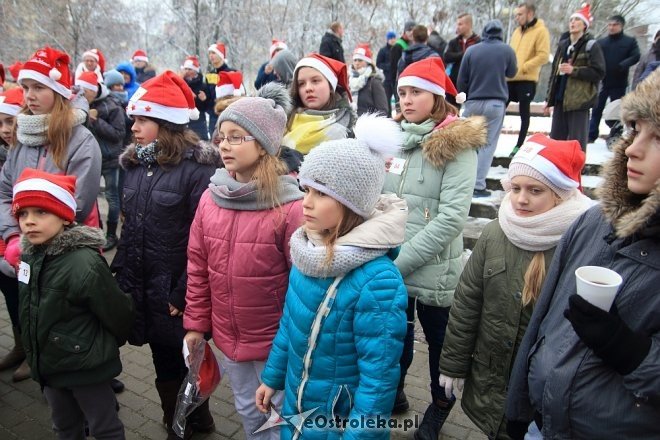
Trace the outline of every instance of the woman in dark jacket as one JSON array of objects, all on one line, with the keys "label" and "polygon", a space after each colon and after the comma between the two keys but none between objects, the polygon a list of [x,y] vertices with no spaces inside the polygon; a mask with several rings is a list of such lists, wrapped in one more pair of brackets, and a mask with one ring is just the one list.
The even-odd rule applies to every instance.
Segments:
[{"label": "woman in dark jacket", "polygon": [[352,105],[356,111],[358,116],[364,113],[379,113],[385,116],[389,116],[389,108],[383,84],[384,78],[382,71],[377,68],[373,62],[371,50],[367,44],[361,44],[354,50],[353,57],[353,62],[350,69],[349,78],[349,85],[353,100]]},{"label": "woman in dark jacket", "polygon": [[[136,319],[128,342],[134,345],[149,344],[152,352],[156,375],[156,387],[160,397],[169,439],[177,438],[172,428],[173,415],[180,385],[187,372],[181,352],[183,337],[182,313],[185,307],[187,250],[189,231],[199,200],[216,168],[219,158],[216,150],[199,143],[199,138],[185,125],[195,110],[194,95],[182,79],[169,70],[141,85],[146,92],[129,101],[128,114],[134,118],[133,132],[137,144],[129,146],[119,159],[126,172],[123,191],[123,210],[125,217],[120,242],[112,266],[121,289],[133,296],[136,310]],[[209,431],[215,428],[207,403],[189,418],[193,430]]]}]

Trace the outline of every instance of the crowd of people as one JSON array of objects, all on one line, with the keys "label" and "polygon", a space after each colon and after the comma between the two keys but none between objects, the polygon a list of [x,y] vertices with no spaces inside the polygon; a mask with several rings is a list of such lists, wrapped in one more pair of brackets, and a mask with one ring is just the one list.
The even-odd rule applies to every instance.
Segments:
[{"label": "crowd of people", "polygon": [[[218,41],[207,48],[211,72],[203,73],[198,56],[186,56],[178,71],[156,72],[143,49],[109,71],[101,49],[87,49],[75,70],[67,53],[46,46],[2,73],[0,101],[0,285],[12,325],[15,347],[0,360],[0,369],[16,368],[12,380],[35,379],[44,391],[58,439],[125,438],[115,393],[122,392],[120,346],[149,345],[168,440],[178,438],[174,424],[178,394],[189,370],[181,346],[191,353],[206,339],[214,342],[247,439],[310,438],[390,438],[388,429],[363,422],[409,410],[405,387],[418,321],[428,344],[429,405],[414,435],[417,440],[437,439],[462,387],[464,412],[490,438],[657,438],[660,401],[660,301],[652,288],[660,282],[660,72],[657,68],[657,41],[635,72],[634,90],[628,90],[628,72],[641,57],[635,40],[623,34],[624,17],[611,16],[606,37],[597,40],[587,32],[592,23],[588,5],[572,14],[554,58],[546,103],[553,110],[551,135],[526,136],[541,67],[549,61],[550,37],[533,4],[523,3],[516,8],[516,29],[509,45],[503,42],[503,23],[493,19],[478,37],[469,14],[458,15],[455,38],[446,43],[436,31],[408,20],[400,38],[391,30],[375,59],[369,44],[357,45],[347,66],[342,46],[343,24],[332,22],[317,52],[296,59],[285,42],[275,38],[255,80],[255,96],[247,96],[242,73],[228,66],[226,45]],[[487,225],[464,267],[462,234],[473,197],[489,196],[485,182],[509,101],[520,103],[521,131],[511,156],[498,217]],[[606,99],[621,99],[621,119],[628,129],[615,146],[595,203],[581,192],[588,139],[595,135]],[[616,271],[623,279],[611,310],[602,310],[576,294],[576,268],[599,265]],[[271,410],[288,417],[312,411],[351,428],[287,424],[262,430]],[[208,399],[188,415],[183,437],[216,430]],[[97,201],[102,177],[109,211],[102,220]],[[109,265],[102,253],[117,248]]]}]

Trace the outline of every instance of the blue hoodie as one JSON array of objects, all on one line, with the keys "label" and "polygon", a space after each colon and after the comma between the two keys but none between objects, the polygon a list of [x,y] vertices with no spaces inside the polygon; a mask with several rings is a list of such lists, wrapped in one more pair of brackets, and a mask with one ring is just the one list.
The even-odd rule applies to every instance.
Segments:
[{"label": "blue hoodie", "polygon": [[136,74],[135,70],[133,66],[130,62],[122,62],[116,66],[116,70],[122,73],[127,73],[130,77],[130,82],[124,84],[125,91],[127,91],[129,100],[135,92],[138,89],[139,85],[136,81]]}]

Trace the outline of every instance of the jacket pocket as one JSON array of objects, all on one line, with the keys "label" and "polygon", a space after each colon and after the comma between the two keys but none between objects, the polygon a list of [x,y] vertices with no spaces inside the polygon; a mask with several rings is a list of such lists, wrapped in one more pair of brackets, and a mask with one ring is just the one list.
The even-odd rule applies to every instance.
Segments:
[{"label": "jacket pocket", "polygon": [[135,200],[135,196],[138,192],[134,189],[129,187],[124,186],[122,193],[122,197],[124,208],[125,206],[124,210],[126,210],[126,207],[130,207],[134,206]]},{"label": "jacket pocket", "polygon": [[483,278],[488,279],[494,277],[499,274],[504,272],[506,269],[505,257],[494,257],[496,258],[491,258],[485,261],[483,272]]},{"label": "jacket pocket", "polygon": [[183,195],[175,192],[159,190],[152,190],[151,197],[154,202],[159,205],[170,208],[182,204],[184,197]]},{"label": "jacket pocket", "polygon": [[334,395],[332,402],[331,414],[333,419],[337,418],[344,419],[348,417],[353,406],[353,396],[348,385],[340,385],[337,389]]}]

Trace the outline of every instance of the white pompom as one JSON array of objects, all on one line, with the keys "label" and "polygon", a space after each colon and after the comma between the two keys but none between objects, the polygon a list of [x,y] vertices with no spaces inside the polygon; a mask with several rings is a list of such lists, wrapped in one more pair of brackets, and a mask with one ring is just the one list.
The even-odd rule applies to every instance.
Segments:
[{"label": "white pompom", "polygon": [[463,104],[466,100],[466,94],[463,92],[461,92],[457,94],[455,98],[456,103],[461,104]]},{"label": "white pompom", "polygon": [[200,113],[198,109],[196,108],[192,108],[194,109],[190,109],[190,116],[189,114],[190,120],[198,120],[200,116]]},{"label": "white pompom", "polygon": [[376,114],[364,114],[358,118],[353,131],[355,135],[356,139],[368,145],[370,149],[379,153],[385,157],[389,157],[395,154],[401,149],[403,142],[403,134],[398,123],[389,118]]},{"label": "white pompom", "polygon": [[57,81],[59,81],[60,80],[62,76],[61,72],[54,68],[52,68],[49,72],[49,76],[52,80]]}]

